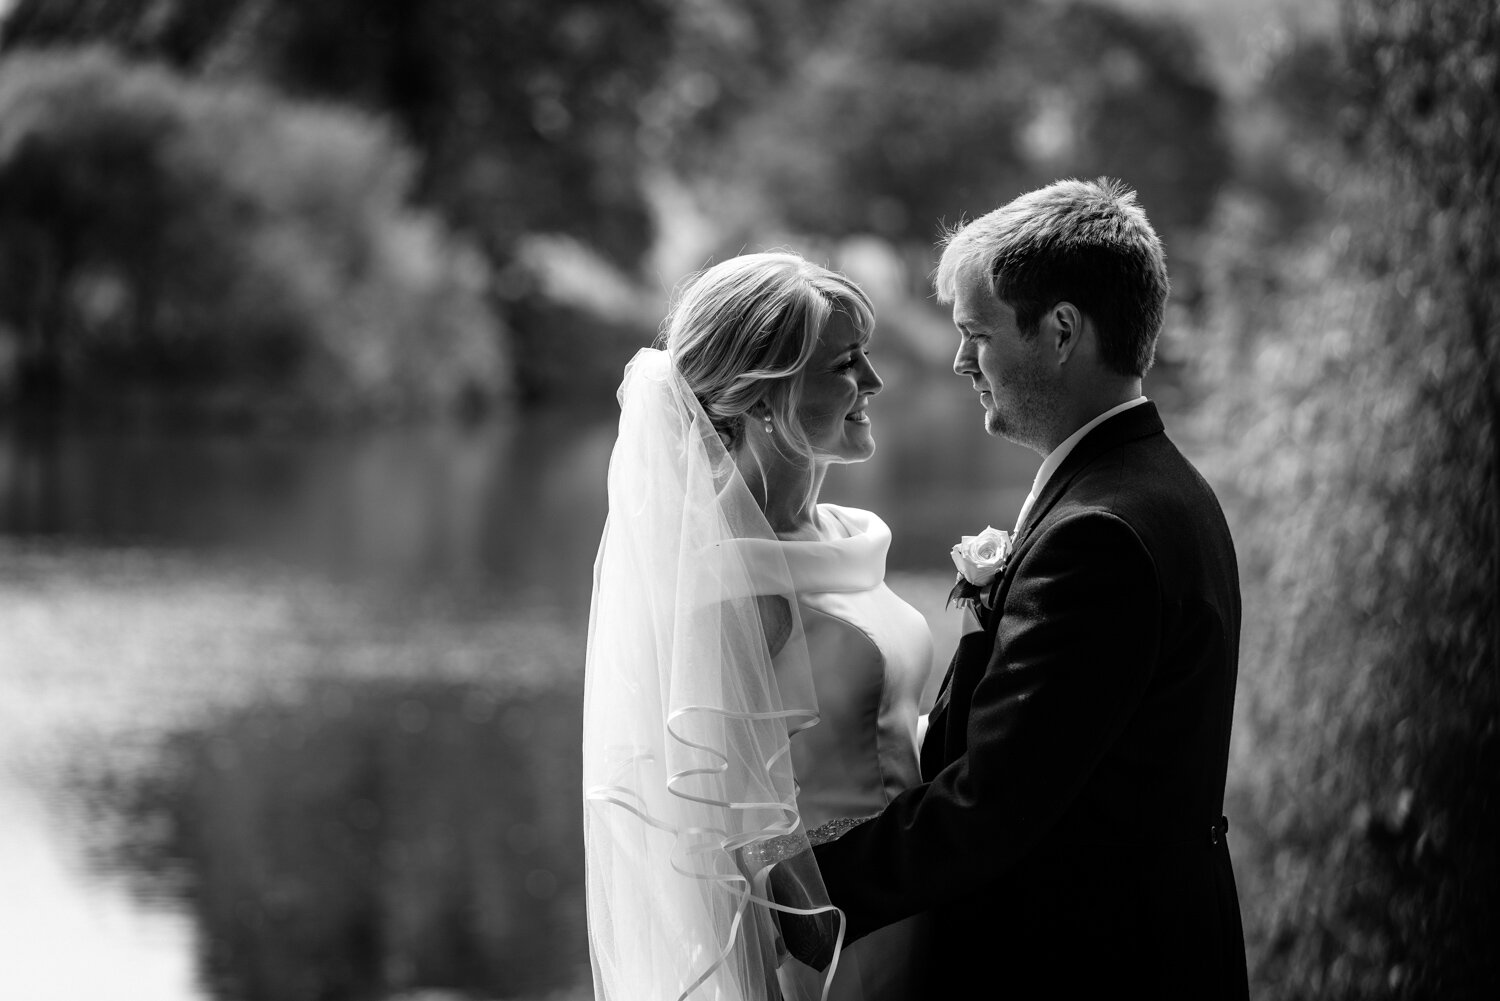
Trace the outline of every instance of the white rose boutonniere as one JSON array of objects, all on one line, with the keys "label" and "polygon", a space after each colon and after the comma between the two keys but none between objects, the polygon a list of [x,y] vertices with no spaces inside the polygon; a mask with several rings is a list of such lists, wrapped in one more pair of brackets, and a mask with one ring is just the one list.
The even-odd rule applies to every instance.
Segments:
[{"label": "white rose boutonniere", "polygon": [[1011,533],[988,526],[983,532],[973,536],[964,536],[952,549],[950,555],[959,573],[957,580],[949,596],[949,602],[977,601],[983,588],[1003,572],[1012,550]]}]

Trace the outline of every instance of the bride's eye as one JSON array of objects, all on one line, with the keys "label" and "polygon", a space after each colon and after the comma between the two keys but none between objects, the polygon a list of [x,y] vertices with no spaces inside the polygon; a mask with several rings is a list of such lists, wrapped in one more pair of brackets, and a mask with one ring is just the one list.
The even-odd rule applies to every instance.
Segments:
[{"label": "bride's eye", "polygon": [[867,350],[862,352],[855,352],[850,354],[835,370],[841,372],[851,370],[856,366],[861,357],[868,360],[871,356],[871,352]]}]

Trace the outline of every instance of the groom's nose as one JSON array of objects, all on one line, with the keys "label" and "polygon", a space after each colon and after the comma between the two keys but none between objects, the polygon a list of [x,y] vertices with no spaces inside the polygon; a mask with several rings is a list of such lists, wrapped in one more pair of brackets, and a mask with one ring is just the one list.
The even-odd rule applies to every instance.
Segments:
[{"label": "groom's nose", "polygon": [[966,338],[961,338],[958,350],[955,356],[952,368],[955,374],[959,376],[971,376],[978,372],[975,349],[972,341]]}]

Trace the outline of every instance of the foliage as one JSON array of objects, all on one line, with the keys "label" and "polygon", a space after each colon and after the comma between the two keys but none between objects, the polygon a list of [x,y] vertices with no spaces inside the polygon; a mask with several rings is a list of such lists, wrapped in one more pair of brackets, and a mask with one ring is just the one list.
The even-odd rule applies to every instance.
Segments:
[{"label": "foliage", "polygon": [[21,0],[5,30],[8,45],[107,39],[133,53],[164,56],[193,71],[241,70],[297,92],[332,98],[391,113],[427,158],[422,187],[459,223],[506,249],[518,232],[553,231],[591,242],[620,263],[633,264],[650,238],[637,173],[666,159],[676,169],[712,175],[740,163],[742,184],[785,201],[792,225],[818,232],[878,231],[930,242],[933,221],[1001,202],[1021,188],[1070,172],[1124,174],[1155,205],[1167,228],[1201,221],[1226,166],[1215,92],[1197,61],[1198,42],[1175,20],[1137,16],[1106,4],[944,0],[916,5],[888,0],[648,0],[494,4],[476,0],[292,3],[281,0],[165,0]]},{"label": "foliage", "polygon": [[1218,447],[1213,471],[1223,483],[1244,566],[1246,620],[1229,811],[1243,819],[1238,847],[1255,993],[1268,998],[1484,997],[1500,977],[1492,942],[1500,917],[1500,804],[1493,781],[1500,766],[1500,646],[1496,642],[1496,413],[1493,407],[1494,293],[1470,234],[1495,232],[1493,137],[1500,111],[1484,53],[1494,53],[1495,9],[1475,20],[1470,4],[1350,0],[1345,37],[1332,54],[1348,61],[1337,92],[1350,103],[1300,103],[1302,148],[1327,202],[1323,220],[1284,236],[1272,205],[1243,196],[1224,200],[1206,266],[1210,310],[1201,331],[1200,372],[1207,391],[1200,427]]},{"label": "foliage", "polygon": [[484,244],[492,259],[502,263],[518,234],[537,230],[569,233],[597,245],[618,260],[633,262],[650,240],[649,218],[635,177],[640,99],[654,84],[669,43],[670,4],[663,0],[549,0],[545,3],[474,0],[326,0],[315,4],[278,0],[21,0],[6,27],[7,46],[106,41],[138,56],[168,58],[187,73],[244,75],[270,81],[294,95],[348,103],[391,116],[421,155],[420,190],[450,222]]},{"label": "foliage", "polygon": [[1069,174],[1121,176],[1137,188],[1160,226],[1172,232],[1202,223],[1228,167],[1227,149],[1219,132],[1217,93],[1198,63],[1196,42],[1179,23],[1093,4],[991,3],[980,0],[947,0],[922,4],[872,0],[846,6],[847,19],[746,124],[730,153],[749,186],[759,186],[768,202],[780,202],[793,226],[823,233],[875,232],[896,239],[930,244],[941,222],[952,223],[1005,202],[1023,190]]},{"label": "foliage", "polygon": [[18,47],[71,47],[90,42],[105,41],[135,57],[159,58],[179,67],[188,66],[235,8],[239,0],[198,0],[192,3],[157,4],[150,0],[17,0],[11,4],[0,32],[0,43],[7,49]]},{"label": "foliage", "polygon": [[597,399],[609,401],[624,357],[654,334],[655,320],[615,335],[605,320],[537,293],[547,282],[521,259],[520,246],[529,233],[565,234],[595,249],[615,267],[633,275],[656,234],[641,176],[647,152],[687,159],[686,135],[709,137],[776,66],[799,5],[787,0],[693,0],[568,0],[498,3],[487,0],[334,0],[316,4],[263,0],[20,0],[5,26],[3,46],[50,46],[100,39],[137,57],[165,58],[191,76],[256,78],[294,95],[351,104],[392,121],[416,153],[415,196],[480,249],[490,268],[485,297],[515,335],[511,349],[523,398],[582,397],[602,387]]},{"label": "foliage", "polygon": [[[1168,236],[1200,226],[1229,167],[1216,91],[1198,61],[1198,41],[1178,21],[1130,14],[1108,3],[963,0],[567,0],[497,3],[487,0],[330,0],[315,5],[279,0],[18,0],[0,31],[0,51],[101,41],[137,59],[163,59],[191,78],[260,80],[296,97],[338,101],[390,119],[415,153],[414,196],[479,247],[490,267],[489,302],[514,331],[516,368],[527,398],[582,396],[615,380],[622,351],[649,340],[656,326],[551,300],[524,249],[533,235],[573,238],[651,294],[682,276],[647,272],[663,258],[692,263],[751,247],[873,233],[898,245],[920,276],[938,226],[987,209],[1060,174],[1116,174],[1135,185]],[[664,188],[692,190],[702,203],[686,216],[659,196]],[[1183,257],[1179,283],[1191,289],[1191,256]],[[579,383],[565,372],[581,359],[588,377]],[[696,232],[699,208],[713,234]]]},{"label": "foliage", "polygon": [[445,408],[492,399],[504,391],[507,379],[498,326],[482,300],[483,273],[478,259],[430,218],[406,206],[413,159],[378,124],[362,116],[288,103],[252,86],[190,82],[162,68],[127,63],[104,49],[12,54],[0,66],[0,320],[19,341],[19,387],[23,392],[67,390],[76,404],[116,394],[242,410],[277,408],[330,412]]},{"label": "foliage", "polygon": [[690,175],[714,168],[713,151],[746,115],[776,95],[782,82],[819,49],[818,41],[838,28],[848,0],[691,0],[675,5],[671,50],[664,63],[659,84],[646,96],[643,109],[643,148],[655,161],[672,163],[678,171]]}]

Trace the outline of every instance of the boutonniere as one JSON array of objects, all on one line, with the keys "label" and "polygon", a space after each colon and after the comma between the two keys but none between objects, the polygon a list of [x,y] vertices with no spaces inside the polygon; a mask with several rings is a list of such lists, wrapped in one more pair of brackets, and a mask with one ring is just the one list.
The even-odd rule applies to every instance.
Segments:
[{"label": "boutonniere", "polygon": [[955,601],[978,603],[982,590],[1004,571],[1012,550],[1012,538],[1009,532],[988,527],[976,536],[965,536],[951,549],[951,556],[958,571],[958,577],[948,597],[949,604]]}]

